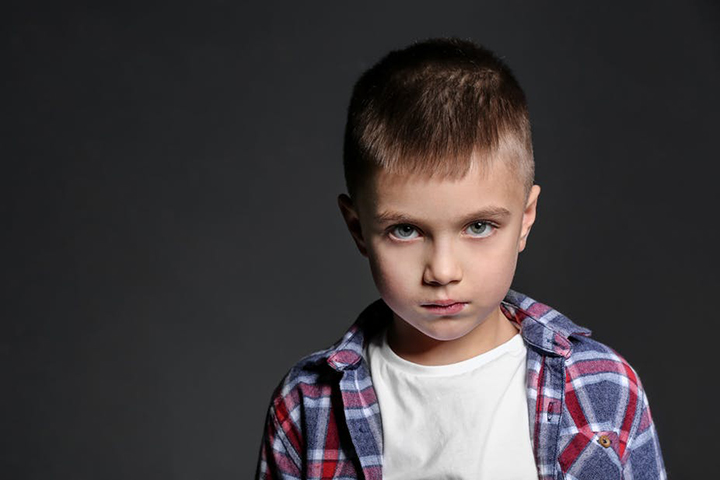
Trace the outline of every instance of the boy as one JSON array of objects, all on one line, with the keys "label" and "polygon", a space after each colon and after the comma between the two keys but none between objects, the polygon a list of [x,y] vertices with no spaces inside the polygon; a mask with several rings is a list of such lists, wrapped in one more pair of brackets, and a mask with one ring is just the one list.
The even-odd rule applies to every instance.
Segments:
[{"label": "boy", "polygon": [[614,350],[589,338],[590,333],[550,307],[510,289],[519,252],[524,249],[535,218],[540,187],[535,184],[530,126],[525,96],[508,67],[488,50],[458,39],[434,39],[389,54],[358,80],[350,103],[345,138],[344,163],[348,194],[338,196],[340,210],[360,253],[367,258],[381,298],[367,307],[337,344],[303,358],[287,374],[272,396],[257,469],[257,478],[430,479],[650,479],[665,478],[664,465],[646,397],[636,373]]}]

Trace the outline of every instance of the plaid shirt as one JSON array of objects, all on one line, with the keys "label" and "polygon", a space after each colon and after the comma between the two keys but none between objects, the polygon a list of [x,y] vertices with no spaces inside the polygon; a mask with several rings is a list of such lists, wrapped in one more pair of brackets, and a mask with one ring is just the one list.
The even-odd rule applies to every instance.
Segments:
[{"label": "plaid shirt", "polygon": [[[559,312],[518,292],[510,290],[500,306],[506,317],[519,326],[527,349],[527,395],[531,437],[539,479],[666,479],[664,464],[645,392],[637,374],[624,358],[610,348],[589,338],[590,331],[575,324]],[[257,479],[355,479],[378,480],[382,478],[383,438],[380,410],[367,362],[362,354],[367,340],[386,326],[392,316],[389,307],[380,298],[366,308],[340,340],[329,348],[306,356],[290,370],[273,393],[267,415],[256,473]]]}]

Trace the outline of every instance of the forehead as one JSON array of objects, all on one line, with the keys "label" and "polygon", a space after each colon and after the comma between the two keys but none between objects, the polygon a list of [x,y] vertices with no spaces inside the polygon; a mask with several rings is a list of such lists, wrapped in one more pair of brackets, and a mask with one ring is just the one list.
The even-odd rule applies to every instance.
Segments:
[{"label": "forehead", "polygon": [[484,167],[474,164],[466,175],[459,179],[454,179],[392,173],[384,170],[376,171],[368,182],[363,198],[364,204],[363,209],[377,220],[398,214],[421,218],[441,220],[458,217],[483,209],[507,210],[512,213],[522,210],[524,197],[522,183],[508,167],[501,163]]}]

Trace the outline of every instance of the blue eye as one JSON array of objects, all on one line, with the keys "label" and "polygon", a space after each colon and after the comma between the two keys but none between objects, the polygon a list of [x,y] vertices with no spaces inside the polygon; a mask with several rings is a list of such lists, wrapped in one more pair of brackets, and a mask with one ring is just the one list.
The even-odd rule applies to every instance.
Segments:
[{"label": "blue eye", "polygon": [[470,232],[474,236],[482,237],[486,237],[490,235],[495,227],[491,224],[487,222],[482,221],[478,221],[468,226],[466,230]]},{"label": "blue eye", "polygon": [[413,226],[407,225],[397,225],[391,229],[392,235],[399,239],[404,240],[415,238],[416,237],[410,236],[414,233],[418,233]]}]

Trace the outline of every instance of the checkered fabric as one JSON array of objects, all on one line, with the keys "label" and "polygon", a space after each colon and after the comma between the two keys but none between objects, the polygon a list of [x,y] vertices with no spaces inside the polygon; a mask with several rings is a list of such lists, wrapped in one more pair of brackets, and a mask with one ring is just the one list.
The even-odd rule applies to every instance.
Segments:
[{"label": "checkered fabric", "polygon": [[[530,422],[529,430],[540,480],[561,479],[666,479],[660,447],[645,392],[637,374],[624,358],[612,349],[590,338],[590,331],[575,324],[556,310],[510,289],[500,307],[508,319],[518,325],[527,348],[527,396]],[[366,308],[341,339],[328,349],[316,352],[300,360],[284,377],[272,395],[267,415],[256,472],[256,479],[355,479],[378,480],[382,478],[383,435],[379,406],[363,350],[368,339],[385,327],[392,317],[389,307],[380,298]]]}]

